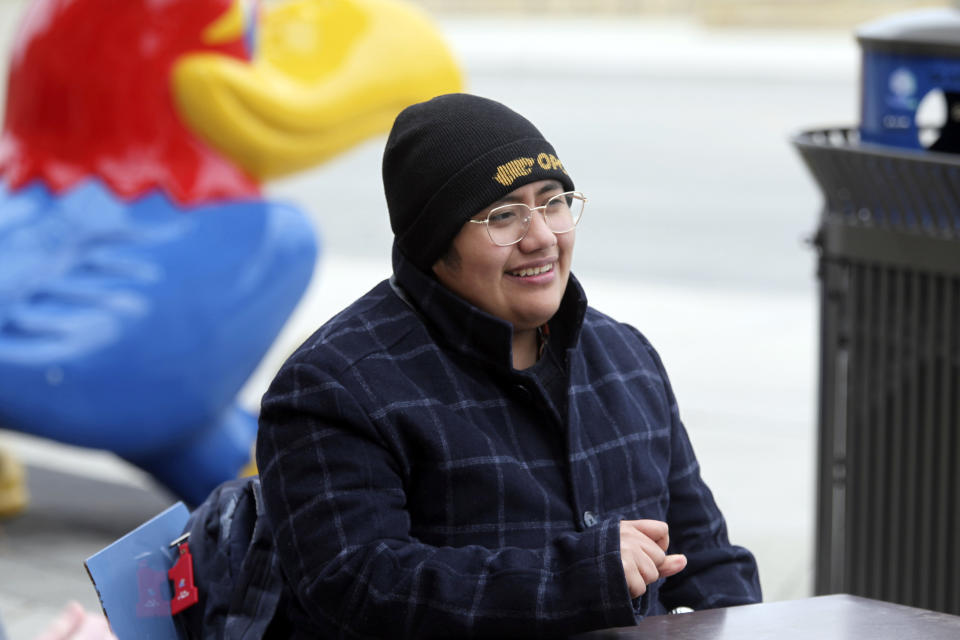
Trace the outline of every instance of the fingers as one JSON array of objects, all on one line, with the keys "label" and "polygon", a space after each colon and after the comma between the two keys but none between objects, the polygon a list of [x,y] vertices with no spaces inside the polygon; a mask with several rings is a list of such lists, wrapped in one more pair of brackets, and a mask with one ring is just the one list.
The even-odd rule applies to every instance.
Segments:
[{"label": "fingers", "polygon": [[87,613],[83,622],[72,637],[71,635],[69,640],[116,640],[110,629],[106,620],[103,616],[92,613]]},{"label": "fingers", "polygon": [[626,581],[631,598],[637,598],[643,595],[646,591],[646,583],[644,579],[633,560],[622,555],[622,562]]},{"label": "fingers", "polygon": [[659,579],[659,571],[650,558],[641,552],[629,550],[625,553],[621,551],[621,559],[624,569],[624,573],[632,599],[646,593],[647,585]]},{"label": "fingers", "polygon": [[686,567],[687,563],[687,559],[685,555],[679,554],[672,554],[666,556],[663,564],[659,567],[660,577],[663,578],[669,577],[678,573]]},{"label": "fingers", "polygon": [[656,580],[659,575],[657,564],[663,562],[663,552],[650,538],[626,522],[620,522],[620,553],[626,581],[632,597],[638,597],[646,592],[646,584]]},{"label": "fingers", "polygon": [[652,540],[665,552],[669,546],[669,529],[667,523],[655,520],[623,520],[620,525],[625,523],[640,532],[644,534]]},{"label": "fingers", "polygon": [[58,617],[34,640],[117,640],[110,630],[106,620],[102,615],[87,613],[79,603],[72,601],[61,611]]},{"label": "fingers", "polygon": [[680,554],[665,555],[665,552],[669,545],[668,526],[663,522],[651,520],[620,521],[620,550],[625,579],[632,598],[639,597],[645,593],[648,585],[659,579],[674,575],[686,567],[686,557]]},{"label": "fingers", "polygon": [[84,612],[78,602],[70,601],[59,614],[35,640],[62,640],[71,636],[82,623]]},{"label": "fingers", "polygon": [[622,522],[620,534],[621,542],[621,550],[625,547],[632,551],[637,549],[650,558],[655,566],[659,566],[663,562],[665,555],[664,550],[653,540],[645,534],[639,531],[628,523]]}]

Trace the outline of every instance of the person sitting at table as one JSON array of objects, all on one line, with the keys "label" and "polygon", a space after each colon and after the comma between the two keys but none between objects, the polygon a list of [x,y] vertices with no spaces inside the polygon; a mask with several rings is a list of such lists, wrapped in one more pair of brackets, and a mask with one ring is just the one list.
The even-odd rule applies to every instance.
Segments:
[{"label": "person sitting at table", "polygon": [[293,595],[282,607],[302,637],[554,636],[628,624],[684,606],[700,609],[760,602],[757,564],[750,552],[729,542],[725,521],[702,477],[661,359],[642,333],[591,308],[571,268],[576,231],[587,201],[553,147],[530,121],[498,102],[467,94],[450,94],[408,107],[395,120],[383,157],[383,182],[394,240],[393,274],[321,327],[282,366],[262,401],[257,453],[264,499],[282,570]]}]

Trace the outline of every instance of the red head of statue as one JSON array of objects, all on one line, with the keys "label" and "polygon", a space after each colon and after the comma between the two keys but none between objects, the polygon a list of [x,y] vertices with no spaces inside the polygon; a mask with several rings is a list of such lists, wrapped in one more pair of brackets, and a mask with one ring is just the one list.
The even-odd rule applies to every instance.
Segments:
[{"label": "red head of statue", "polygon": [[4,126],[0,142],[0,176],[14,190],[37,178],[59,193],[86,178],[98,177],[122,198],[132,198],[158,188],[182,204],[253,195],[259,191],[253,178],[191,133],[176,113],[172,94],[170,72],[177,59],[184,54],[208,51],[243,59],[251,57],[244,34],[224,36],[214,25],[239,8],[234,0],[34,0],[27,11],[12,50]]}]

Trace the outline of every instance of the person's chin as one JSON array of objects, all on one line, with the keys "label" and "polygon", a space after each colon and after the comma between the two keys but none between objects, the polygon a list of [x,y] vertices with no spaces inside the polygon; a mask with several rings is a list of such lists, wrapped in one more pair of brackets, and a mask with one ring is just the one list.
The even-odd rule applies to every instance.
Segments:
[{"label": "person's chin", "polygon": [[560,306],[551,302],[545,302],[540,304],[531,305],[527,307],[519,314],[522,319],[521,324],[528,327],[535,328],[540,326],[547,322],[554,316]]}]

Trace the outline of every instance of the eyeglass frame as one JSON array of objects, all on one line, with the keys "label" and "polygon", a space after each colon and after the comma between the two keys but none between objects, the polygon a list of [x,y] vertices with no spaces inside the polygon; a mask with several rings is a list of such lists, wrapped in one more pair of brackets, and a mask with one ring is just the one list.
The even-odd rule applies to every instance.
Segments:
[{"label": "eyeglass frame", "polygon": [[[556,235],[566,234],[575,229],[582,218],[582,210],[580,216],[570,228],[563,231],[553,231],[547,222],[546,211],[547,204],[555,198],[563,196],[572,195],[581,199],[584,207],[588,200],[586,196],[580,191],[567,191],[552,196],[542,205],[535,207],[530,207],[524,203],[519,202],[500,205],[490,210],[482,220],[470,218],[468,222],[476,224],[484,224],[489,238],[494,245],[504,247],[513,245],[522,241],[529,232],[530,224],[535,212],[539,211],[543,217],[545,224],[550,231]],[[505,244],[498,243],[494,238],[490,230],[489,221],[490,217],[499,210],[522,205],[530,212],[522,221],[526,226],[520,238]]]}]

